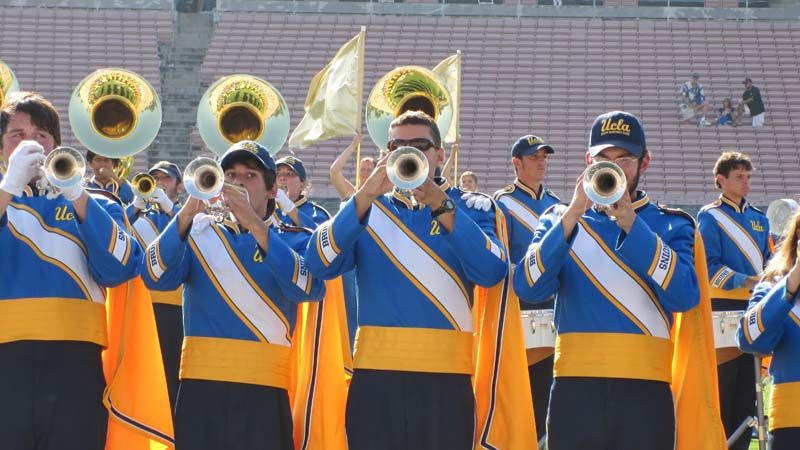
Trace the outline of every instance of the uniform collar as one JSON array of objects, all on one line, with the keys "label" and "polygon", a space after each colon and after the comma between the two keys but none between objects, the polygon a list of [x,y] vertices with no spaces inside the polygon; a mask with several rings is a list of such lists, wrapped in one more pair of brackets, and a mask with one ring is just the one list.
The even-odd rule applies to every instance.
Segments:
[{"label": "uniform collar", "polygon": [[108,182],[104,184],[99,181],[93,176],[89,182],[94,184],[99,187],[103,189],[107,189],[110,187],[112,187],[115,193],[119,187],[116,181],[112,178],[110,178]]},{"label": "uniform collar", "polygon": [[299,207],[308,202],[309,202],[308,198],[305,196],[301,194],[297,201],[294,202],[295,206],[298,207]]},{"label": "uniform collar", "polygon": [[745,198],[743,198],[741,204],[737,204],[732,200],[728,198],[722,194],[720,194],[719,200],[721,204],[724,204],[734,209],[735,212],[739,213],[743,213],[747,208],[748,204]]},{"label": "uniform collar", "polygon": [[[637,191],[636,199],[632,202],[632,206],[634,210],[637,214],[646,208],[650,203],[649,196],[643,191]],[[598,205],[594,204],[591,208],[602,214],[606,212],[602,209],[598,209]]]},{"label": "uniform collar", "polygon": [[[406,209],[417,210],[423,209],[428,206],[423,203],[412,203],[411,199],[403,195],[402,191],[395,186],[391,192],[391,198],[397,203],[405,206]],[[436,177],[432,180],[446,193],[449,192],[453,187],[445,177]]]},{"label": "uniform collar", "polygon": [[530,187],[520,180],[517,177],[514,181],[514,186],[519,189],[526,193],[536,200],[540,200],[544,198],[545,189],[540,182],[538,192],[534,189]]}]

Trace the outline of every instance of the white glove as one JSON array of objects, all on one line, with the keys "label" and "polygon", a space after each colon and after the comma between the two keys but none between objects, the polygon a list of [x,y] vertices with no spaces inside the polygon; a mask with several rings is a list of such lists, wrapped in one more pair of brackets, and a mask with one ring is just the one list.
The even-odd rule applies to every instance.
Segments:
[{"label": "white glove", "polygon": [[133,202],[133,207],[141,211],[145,210],[148,207],[144,198],[137,195],[136,195]]},{"label": "white glove", "polygon": [[7,171],[0,183],[0,189],[14,196],[21,196],[25,186],[35,177],[40,174],[40,169],[45,161],[44,149],[40,144],[34,141],[21,141],[9,158]]},{"label": "white glove", "polygon": [[161,207],[161,211],[166,213],[172,210],[174,205],[173,203],[166,194],[164,190],[158,187],[152,194],[152,200]]},{"label": "white glove", "polygon": [[276,202],[283,214],[288,214],[296,208],[294,202],[289,198],[287,193],[282,189],[277,189]]},{"label": "white glove", "polygon": [[65,200],[72,202],[80,198],[84,191],[83,187],[82,182],[79,182],[65,188],[60,188],[61,194]]},{"label": "white glove", "polygon": [[467,207],[470,208],[483,211],[490,211],[492,203],[491,199],[483,195],[471,193],[465,193],[461,196],[461,200],[465,201]]},{"label": "white glove", "polygon": [[200,213],[194,216],[191,230],[191,234],[200,233],[214,224],[216,220],[215,216],[203,213]]}]

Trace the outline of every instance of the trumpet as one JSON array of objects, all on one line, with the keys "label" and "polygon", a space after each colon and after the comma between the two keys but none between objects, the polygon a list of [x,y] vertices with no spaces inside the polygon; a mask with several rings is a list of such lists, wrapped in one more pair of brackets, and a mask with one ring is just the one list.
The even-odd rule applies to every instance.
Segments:
[{"label": "trumpet", "polygon": [[157,187],[156,181],[153,176],[145,172],[141,172],[136,174],[135,174],[130,183],[135,194],[146,199],[150,199],[155,191]]},{"label": "trumpet", "polygon": [[39,190],[55,193],[61,189],[68,188],[81,183],[85,173],[86,165],[85,160],[82,154],[73,148],[69,147],[57,147],[48,154],[40,170],[41,174],[40,178],[36,183]]},{"label": "trumpet", "polygon": [[226,218],[233,222],[237,221],[230,209],[225,205],[224,198],[221,194],[223,187],[227,185],[248,197],[247,189],[224,181],[224,173],[220,164],[213,159],[205,157],[198,157],[187,165],[183,175],[185,189],[190,196],[204,201],[208,213],[215,216],[217,222],[223,222]]},{"label": "trumpet", "polygon": [[387,161],[387,176],[393,184],[402,190],[411,190],[417,188],[425,181],[428,176],[429,168],[428,160],[422,152],[414,147],[404,146],[392,151]]},{"label": "trumpet", "polygon": [[609,206],[615,203],[625,194],[627,186],[626,176],[619,166],[609,161],[602,161],[593,164],[585,171],[583,181],[583,188],[590,200],[601,206]]}]

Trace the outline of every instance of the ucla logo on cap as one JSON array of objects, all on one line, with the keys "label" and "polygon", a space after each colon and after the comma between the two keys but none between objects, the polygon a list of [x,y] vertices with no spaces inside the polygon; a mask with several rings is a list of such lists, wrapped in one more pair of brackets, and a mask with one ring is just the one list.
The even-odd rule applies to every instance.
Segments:
[{"label": "ucla logo on cap", "polygon": [[606,119],[602,120],[601,129],[601,135],[612,134],[622,134],[626,136],[630,136],[631,130],[631,126],[628,124],[621,118],[614,123],[610,117]]},{"label": "ucla logo on cap", "polygon": [[297,161],[294,157],[289,156],[289,157],[284,158],[283,161],[284,162],[290,165],[294,165]]},{"label": "ucla logo on cap", "polygon": [[259,148],[257,144],[251,141],[249,141],[241,143],[240,147],[251,152],[256,154],[259,152]]},{"label": "ucla logo on cap", "polygon": [[545,144],[544,143],[544,141],[538,137],[536,136],[529,136],[527,139],[528,146],[529,145]]}]

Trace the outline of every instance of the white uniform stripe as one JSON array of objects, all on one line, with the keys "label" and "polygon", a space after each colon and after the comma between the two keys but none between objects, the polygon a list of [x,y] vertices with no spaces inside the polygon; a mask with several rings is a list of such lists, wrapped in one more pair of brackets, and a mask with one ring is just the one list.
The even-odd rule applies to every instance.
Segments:
[{"label": "white uniform stripe", "polygon": [[70,270],[84,291],[88,292],[93,302],[101,304],[105,304],[105,290],[96,283],[89,270],[87,257],[83,250],[77,243],[66,237],[54,232],[48,231],[34,214],[28,211],[10,206],[7,209],[7,216],[9,223],[20,234],[28,239],[40,253],[52,259],[60,262]]},{"label": "white uniform stripe", "polygon": [[146,246],[153,242],[158,237],[159,233],[152,222],[144,217],[139,217],[132,225],[135,231],[141,239],[141,244]]},{"label": "white uniform stripe", "polygon": [[159,258],[158,244],[156,243],[155,245],[151,245],[147,248],[147,252],[148,264],[151,272],[155,281],[158,281],[164,273],[164,269],[160,257]]},{"label": "white uniform stripe", "polygon": [[450,314],[458,325],[460,331],[469,332],[473,331],[473,321],[469,302],[459,284],[447,270],[443,267],[427,252],[403,230],[394,223],[380,207],[373,207],[369,221],[369,226],[382,241],[404,269],[416,278]]},{"label": "white uniform stripe", "polygon": [[114,234],[112,246],[112,254],[120,263],[125,264],[127,259],[128,246],[130,245],[129,238],[125,230],[115,224],[114,229]]},{"label": "white uniform stripe", "polygon": [[670,269],[674,263],[674,253],[669,246],[665,245],[659,237],[658,242],[659,245],[657,250],[659,255],[653,273],[651,277],[658,285],[662,286],[670,272]]},{"label": "white uniform stripe", "polygon": [[746,313],[745,318],[745,323],[747,327],[747,333],[751,342],[756,340],[761,335],[762,331],[759,327],[758,322],[759,322],[758,317],[761,311],[761,305],[757,306]]},{"label": "white uniform stripe", "polygon": [[192,231],[191,237],[199,251],[213,273],[225,294],[246,318],[270,343],[289,346],[290,342],[287,338],[289,331],[284,322],[259,294],[241,272],[229,253],[224,243],[211,226],[199,232]]},{"label": "white uniform stripe", "polygon": [[540,271],[538,263],[540,244],[529,246],[528,252],[525,259],[526,268],[528,272],[528,276],[530,284],[531,285],[537,281],[542,276],[542,272]]},{"label": "white uniform stripe", "polygon": [[625,308],[642,323],[652,336],[670,339],[669,325],[661,314],[654,301],[636,280],[613,260],[586,230],[583,225],[579,223],[579,230],[572,246],[573,251],[589,271],[608,292]]},{"label": "white uniform stripe", "polygon": [[726,267],[717,274],[712,281],[712,286],[716,288],[720,288],[724,283],[734,272],[731,268]]},{"label": "white uniform stripe", "polygon": [[755,273],[762,273],[764,265],[763,260],[763,255],[751,236],[726,214],[717,208],[712,208],[707,211],[716,219],[718,224],[724,229],[739,246],[750,263]]},{"label": "white uniform stripe", "polygon": [[508,208],[509,212],[515,216],[526,226],[533,232],[539,224],[539,217],[532,211],[519,201],[508,195],[504,195],[497,200]]},{"label": "white uniform stripe", "polygon": [[332,222],[327,222],[320,226],[319,236],[318,239],[321,252],[320,256],[325,260],[326,264],[329,264],[339,255],[334,248],[332,239],[331,230]]},{"label": "white uniform stripe", "polygon": [[297,257],[295,257],[296,271],[296,276],[294,281],[295,285],[304,291],[309,293],[310,275],[304,264],[304,260]]}]

